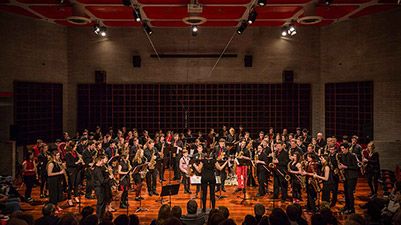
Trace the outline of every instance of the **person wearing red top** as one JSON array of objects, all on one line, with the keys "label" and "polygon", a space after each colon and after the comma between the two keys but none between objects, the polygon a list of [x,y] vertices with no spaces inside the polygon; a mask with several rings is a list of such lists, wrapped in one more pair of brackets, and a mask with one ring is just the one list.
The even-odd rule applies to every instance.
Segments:
[{"label": "person wearing red top", "polygon": [[26,187],[25,192],[25,200],[28,202],[32,202],[33,200],[31,196],[33,186],[35,182],[36,178],[36,164],[34,160],[34,153],[32,152],[28,152],[26,158],[23,162],[22,164],[23,168],[23,180],[25,184]]}]

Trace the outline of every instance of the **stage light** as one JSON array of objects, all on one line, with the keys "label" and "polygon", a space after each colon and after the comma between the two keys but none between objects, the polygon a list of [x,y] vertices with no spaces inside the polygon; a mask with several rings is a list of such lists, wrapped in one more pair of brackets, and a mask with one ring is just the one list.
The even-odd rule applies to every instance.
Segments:
[{"label": "stage light", "polygon": [[131,0],[122,0],[122,4],[125,6],[130,6],[131,4]]},{"label": "stage light", "polygon": [[288,35],[292,36],[296,35],[297,32],[295,26],[291,24],[290,24],[283,26],[281,29],[281,36],[284,37],[288,36]]},{"label": "stage light", "polygon": [[140,10],[139,8],[134,8],[133,14],[134,16],[134,18],[136,22],[140,22],[142,19],[141,15]]},{"label": "stage light", "polygon": [[192,25],[191,29],[192,33],[193,38],[194,37],[197,36],[199,30],[197,26],[198,25]]},{"label": "stage light", "polygon": [[333,1],[334,0],[326,0],[324,1],[326,5],[331,5]]},{"label": "stage light", "polygon": [[287,28],[286,27],[282,27],[281,30],[281,35],[282,37],[286,37],[287,35]]},{"label": "stage light", "polygon": [[288,30],[288,34],[290,34],[292,36],[296,35],[297,32],[296,31],[295,27],[293,25],[289,25]]},{"label": "stage light", "polygon": [[154,32],[152,30],[146,22],[143,23],[143,28],[148,35],[150,35]]},{"label": "stage light", "polygon": [[107,28],[103,26],[101,26],[98,24],[96,24],[93,29],[93,30],[96,35],[100,35],[100,36],[104,37],[107,35],[106,31],[107,33]]},{"label": "stage light", "polygon": [[266,0],[258,0],[257,4],[260,6],[265,6],[266,4]]},{"label": "stage light", "polygon": [[248,18],[247,22],[249,23],[247,24],[251,24],[255,22],[257,17],[257,15],[256,10],[252,10],[249,15]]},{"label": "stage light", "polygon": [[237,30],[238,35],[239,34],[242,34],[245,30],[247,27],[248,23],[246,21],[242,21],[240,26]]}]

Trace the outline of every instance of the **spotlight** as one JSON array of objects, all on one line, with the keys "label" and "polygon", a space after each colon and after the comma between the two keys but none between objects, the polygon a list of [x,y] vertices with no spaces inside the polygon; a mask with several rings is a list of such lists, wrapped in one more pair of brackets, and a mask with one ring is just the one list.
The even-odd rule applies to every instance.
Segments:
[{"label": "spotlight", "polygon": [[291,24],[284,26],[281,28],[281,36],[284,37],[288,36],[288,35],[292,36],[296,35],[297,32],[295,26]]},{"label": "spotlight", "polygon": [[334,0],[326,0],[323,2],[327,5],[331,5],[333,1]]},{"label": "spotlight", "polygon": [[197,36],[199,30],[197,26],[198,25],[192,25],[191,29],[192,33],[193,38],[194,37]]},{"label": "spotlight", "polygon": [[245,30],[247,27],[248,23],[246,21],[242,21],[240,26],[237,30],[238,35],[239,34],[242,34]]},{"label": "spotlight", "polygon": [[125,6],[130,6],[131,4],[131,0],[122,0],[122,4]]},{"label": "spotlight", "polygon": [[296,31],[295,27],[293,25],[289,25],[288,30],[288,34],[290,34],[292,36],[296,35],[297,32]]},{"label": "spotlight", "polygon": [[266,4],[266,0],[258,0],[257,4],[260,6],[265,6]]},{"label": "spotlight", "polygon": [[93,30],[96,35],[101,35],[99,36],[105,37],[107,35],[106,30],[107,32],[107,28],[103,26],[101,26],[97,24],[95,25]]},{"label": "spotlight", "polygon": [[152,30],[146,22],[143,23],[143,28],[145,32],[149,35],[150,35],[154,32]]},{"label": "spotlight", "polygon": [[134,8],[133,15],[136,22],[140,22],[142,20],[140,10],[138,8]]},{"label": "spotlight", "polygon": [[281,30],[281,35],[282,37],[286,37],[287,35],[287,28],[286,27],[282,27]]},{"label": "spotlight", "polygon": [[247,19],[248,24],[251,24],[255,22],[257,15],[256,11],[254,10],[252,11],[251,11],[248,17],[248,21]]}]

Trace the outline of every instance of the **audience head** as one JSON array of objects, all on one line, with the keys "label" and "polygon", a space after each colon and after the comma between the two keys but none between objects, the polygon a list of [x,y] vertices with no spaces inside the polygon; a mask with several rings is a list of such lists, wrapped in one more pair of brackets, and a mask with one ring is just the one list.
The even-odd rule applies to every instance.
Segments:
[{"label": "audience head", "polygon": [[161,206],[158,213],[158,217],[157,219],[158,223],[165,223],[167,221],[171,214],[171,209],[169,205],[165,204]]},{"label": "audience head", "polygon": [[78,220],[71,214],[67,214],[63,216],[59,219],[58,225],[78,225]]},{"label": "audience head", "polygon": [[54,215],[56,208],[55,210],[55,205],[51,203],[49,203],[45,205],[42,209],[42,215],[45,216],[49,216]]},{"label": "audience head", "polygon": [[15,218],[11,218],[7,223],[7,225],[27,225],[29,224],[25,221],[21,219]]},{"label": "audience head", "polygon": [[81,214],[82,218],[84,218],[88,216],[93,214],[94,212],[94,208],[90,206],[86,206],[82,209]]},{"label": "audience head", "polygon": [[197,210],[198,206],[196,201],[194,200],[189,200],[187,203],[187,213],[190,214],[196,214],[197,212]]},{"label": "audience head", "polygon": [[225,219],[225,220],[219,223],[219,225],[236,225],[235,221],[232,219]]},{"label": "audience head", "polygon": [[293,205],[288,205],[286,209],[286,213],[288,217],[289,220],[292,221],[297,221],[297,220],[299,217],[299,212],[297,206]]},{"label": "audience head", "polygon": [[[13,218],[20,219],[24,221],[29,225],[33,225],[34,223],[34,219],[32,215],[30,214],[25,213],[21,211],[16,211],[11,214],[11,218]],[[17,220],[16,222],[18,222]]]},{"label": "audience head", "polygon": [[229,211],[229,209],[225,206],[219,206],[218,209],[223,215],[225,219],[228,219],[230,214]]},{"label": "audience head", "polygon": [[223,215],[220,211],[217,210],[212,214],[209,213],[208,223],[206,224],[210,225],[213,225],[218,224],[224,221],[225,219]]},{"label": "audience head", "polygon": [[254,212],[255,216],[259,216],[262,217],[265,213],[265,206],[263,204],[259,203],[258,203],[254,205]]},{"label": "audience head", "polygon": [[290,225],[289,219],[288,218],[285,212],[280,208],[274,208],[271,213],[270,218],[269,216],[269,221],[271,225]]},{"label": "audience head", "polygon": [[249,215],[246,215],[242,224],[243,225],[257,225],[257,221],[255,217],[251,215],[247,214]]},{"label": "audience head", "polygon": [[140,224],[139,217],[135,214],[131,214],[129,217],[130,221],[130,225],[138,225]]},{"label": "audience head", "polygon": [[94,225],[98,224],[99,221],[97,216],[93,214],[91,215],[89,215],[83,218],[82,219],[80,225]]},{"label": "audience head", "polygon": [[346,225],[350,224],[348,225],[365,225],[365,221],[363,217],[361,215],[357,214],[354,214],[350,215],[347,219],[345,223]]},{"label": "audience head", "polygon": [[102,222],[112,222],[113,220],[113,214],[111,212],[107,211],[103,214],[102,220],[101,218]]},{"label": "audience head", "polygon": [[322,215],[320,214],[314,214],[313,216],[312,214],[311,220],[311,224],[314,225],[325,225],[327,224]]},{"label": "audience head", "polygon": [[180,219],[182,215],[182,210],[180,206],[174,206],[171,210],[171,216],[176,218]]},{"label": "audience head", "polygon": [[182,224],[181,220],[175,217],[170,217],[166,222],[166,223],[163,224],[165,225],[182,225]]},{"label": "audience head", "polygon": [[257,225],[269,225],[269,217],[267,216],[263,216],[259,222],[259,224]]},{"label": "audience head", "polygon": [[122,214],[118,216],[117,217],[114,221],[114,224],[117,225],[129,225],[129,217],[127,215],[123,214]]}]

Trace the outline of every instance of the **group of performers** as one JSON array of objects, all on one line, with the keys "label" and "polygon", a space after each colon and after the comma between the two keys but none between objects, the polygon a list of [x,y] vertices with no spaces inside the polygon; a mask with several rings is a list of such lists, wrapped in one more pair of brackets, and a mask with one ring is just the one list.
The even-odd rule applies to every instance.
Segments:
[{"label": "group of performers", "polygon": [[[145,181],[148,196],[157,195],[156,187],[158,182],[166,181],[166,168],[173,168],[167,172],[169,180],[181,180],[184,187],[184,194],[191,194],[191,186],[196,187],[195,196],[201,194],[203,211],[206,209],[207,187],[213,209],[215,205],[215,191],[226,192],[225,182],[228,178],[236,180],[238,184],[235,192],[246,192],[246,186],[258,182],[258,192],[256,197],[263,197],[269,193],[268,182],[273,180],[273,199],[279,199],[283,202],[288,201],[288,191],[291,186],[291,202],[301,202],[303,190],[307,193],[306,209],[313,212],[317,210],[316,202],[325,201],[332,206],[336,206],[339,182],[344,182],[345,207],[341,210],[345,215],[355,212],[354,195],[358,177],[361,173],[367,176],[372,198],[377,195],[378,181],[380,174],[379,155],[375,150],[374,142],[370,142],[365,150],[359,145],[357,136],[352,136],[350,143],[345,136],[340,144],[335,137],[324,139],[321,133],[312,138],[306,129],[302,130],[297,128],[296,133],[288,133],[285,128],[281,134],[270,128],[267,135],[262,130],[256,139],[251,139],[250,134],[241,127],[237,133],[234,128],[224,128],[217,134],[212,128],[205,137],[201,132],[195,135],[189,130],[183,135],[169,131],[165,134],[161,131],[157,132],[152,139],[146,130],[140,135],[136,130],[128,131],[124,128],[114,134],[112,129],[104,136],[98,127],[94,133],[85,130],[78,140],[72,140],[66,132],[63,139],[55,141],[57,148],[50,152],[48,146],[43,143],[34,146],[35,154],[24,161],[24,177],[31,190],[32,177],[37,173],[40,184],[40,197],[45,198],[48,192],[49,202],[55,204],[58,210],[62,210],[58,205],[63,199],[63,192],[66,191],[68,206],[80,202],[80,189],[85,183],[85,197],[89,199],[97,198],[97,214],[100,218],[106,211],[115,211],[111,206],[113,198],[113,189],[120,191],[120,208],[128,208],[128,193],[132,190],[135,194],[135,200],[140,201],[145,198],[141,195],[142,185]],[[29,199],[31,193],[26,193]]]}]

